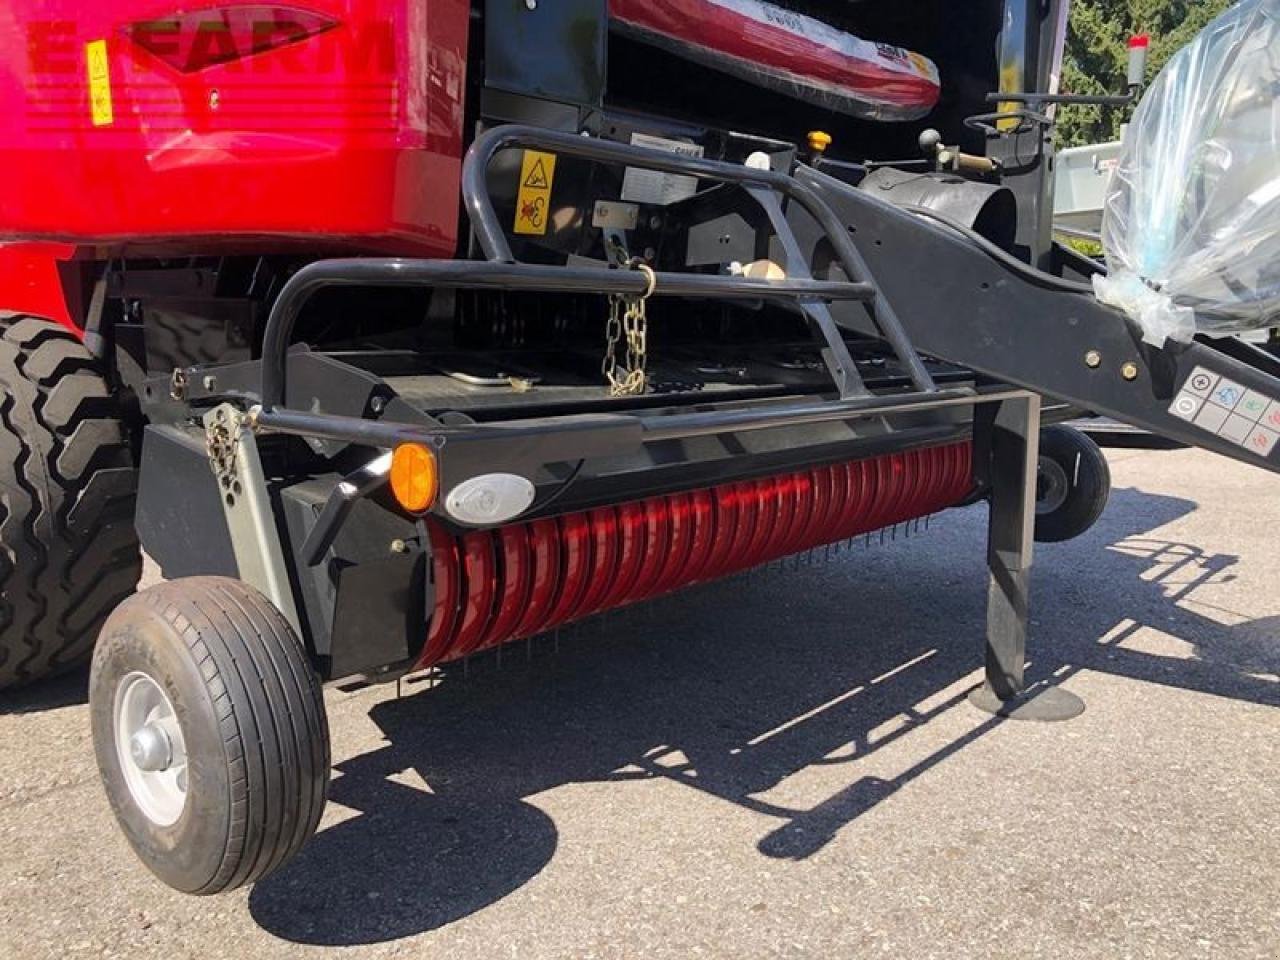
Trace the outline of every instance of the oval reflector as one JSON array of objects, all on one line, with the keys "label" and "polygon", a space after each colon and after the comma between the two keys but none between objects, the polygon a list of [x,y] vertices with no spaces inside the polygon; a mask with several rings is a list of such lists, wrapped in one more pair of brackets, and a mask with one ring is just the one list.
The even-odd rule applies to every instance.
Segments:
[{"label": "oval reflector", "polygon": [[431,507],[437,495],[438,477],[436,462],[433,455],[425,446],[415,443],[405,443],[396,448],[393,455],[390,476],[390,483],[394,497],[403,508],[412,513],[423,513]]}]

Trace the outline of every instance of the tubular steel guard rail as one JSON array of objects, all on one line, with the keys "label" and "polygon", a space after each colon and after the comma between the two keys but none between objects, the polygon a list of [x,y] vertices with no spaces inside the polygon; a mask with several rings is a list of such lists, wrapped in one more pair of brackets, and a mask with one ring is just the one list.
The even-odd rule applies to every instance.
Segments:
[{"label": "tubular steel guard rail", "polygon": [[[322,288],[337,286],[394,286],[441,287],[460,289],[517,289],[529,291],[642,295],[648,283],[642,272],[590,267],[561,267],[488,261],[364,258],[317,261],[302,268],[285,284],[270,313],[264,332],[261,399],[264,409],[270,410],[285,402],[286,355],[299,314],[312,295]],[[678,273],[659,273],[654,296],[713,297],[749,297],[769,299],[817,298],[833,300],[870,300],[875,291],[866,283],[793,279],[777,281]]]},{"label": "tubular steel guard rail", "polygon": [[777,281],[686,273],[658,273],[655,295],[687,297],[865,301],[871,304],[876,325],[902,364],[917,391],[929,395],[939,390],[909,339],[893,308],[874,286],[869,269],[837,216],[815,191],[788,175],[721,162],[680,156],[614,142],[522,126],[497,126],[476,139],[463,162],[462,189],[464,203],[487,261],[368,258],[317,261],[299,270],[284,286],[273,305],[264,331],[261,401],[266,412],[285,403],[286,355],[299,314],[312,295],[322,288],[334,286],[408,286],[640,295],[647,289],[645,276],[634,271],[517,264],[495,213],[486,182],[488,164],[499,150],[517,147],[539,148],[599,162],[637,165],[658,171],[777,191],[801,205],[819,224],[851,282],[794,278]]},{"label": "tubular steel guard rail", "polygon": [[[872,273],[848,234],[846,226],[819,194],[789,175],[740,165],[684,156],[601,139],[518,125],[503,125],[476,137],[463,164],[462,187],[464,202],[483,251],[491,260],[513,262],[514,258],[492,205],[486,183],[488,165],[500,149],[516,147],[542,149],[603,163],[641,166],[656,171],[741,185],[765,187],[796,201],[815,219],[826,236],[847,276],[856,282],[874,284]],[[870,299],[876,324],[919,391],[931,392],[937,389],[888,300],[877,289]]]}]

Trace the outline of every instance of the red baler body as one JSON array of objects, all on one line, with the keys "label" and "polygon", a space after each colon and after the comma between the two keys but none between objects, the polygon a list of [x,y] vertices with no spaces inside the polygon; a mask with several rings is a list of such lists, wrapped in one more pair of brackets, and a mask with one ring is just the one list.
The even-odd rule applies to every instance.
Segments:
[{"label": "red baler body", "polygon": [[0,240],[54,240],[94,248],[96,255],[123,253],[364,250],[451,257],[456,249],[469,7],[467,0],[295,0],[286,4],[223,2],[192,10],[176,0],[10,0],[0,7],[0,131],[7,161],[0,182]]}]

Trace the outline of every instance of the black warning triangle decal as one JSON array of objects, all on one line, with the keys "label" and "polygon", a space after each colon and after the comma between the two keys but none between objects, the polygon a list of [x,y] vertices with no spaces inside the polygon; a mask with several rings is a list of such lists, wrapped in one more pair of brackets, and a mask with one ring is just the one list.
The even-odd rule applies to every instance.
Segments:
[{"label": "black warning triangle decal", "polygon": [[523,185],[525,188],[538,189],[549,189],[549,183],[543,160],[539,158],[530,172]]}]

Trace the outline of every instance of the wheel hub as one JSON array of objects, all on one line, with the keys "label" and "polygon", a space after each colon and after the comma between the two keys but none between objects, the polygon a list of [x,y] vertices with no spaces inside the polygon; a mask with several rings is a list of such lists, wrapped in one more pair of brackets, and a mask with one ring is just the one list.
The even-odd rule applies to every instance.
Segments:
[{"label": "wheel hub", "polygon": [[146,816],[159,826],[170,826],[179,819],[186,805],[187,784],[187,756],[184,737],[171,701],[161,686],[145,673],[134,672],[125,676],[118,685],[114,702],[114,726],[116,750],[122,774],[133,801]]},{"label": "wheel hub", "polygon": [[1036,513],[1041,515],[1052,513],[1061,507],[1066,501],[1071,489],[1071,484],[1066,471],[1059,462],[1049,457],[1041,456],[1038,460],[1038,468],[1036,486]]},{"label": "wheel hub", "polygon": [[152,723],[145,726],[132,736],[129,746],[131,756],[136,766],[143,772],[159,772],[168,769],[172,761],[172,749],[168,736],[159,724]]}]

